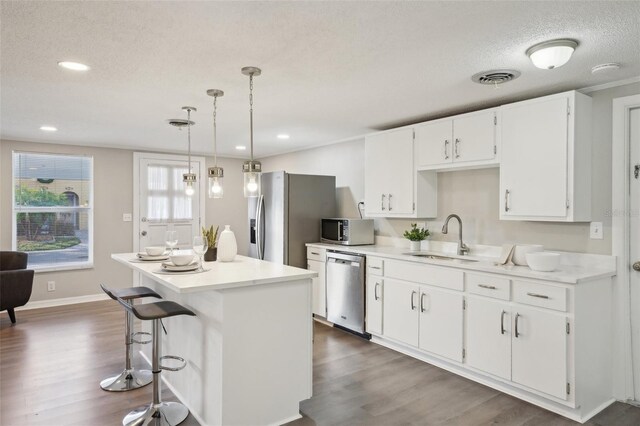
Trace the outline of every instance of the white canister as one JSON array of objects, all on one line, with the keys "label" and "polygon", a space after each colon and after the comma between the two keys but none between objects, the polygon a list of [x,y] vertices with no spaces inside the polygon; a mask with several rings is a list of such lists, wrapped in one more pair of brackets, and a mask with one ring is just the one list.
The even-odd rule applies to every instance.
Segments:
[{"label": "white canister", "polygon": [[410,250],[413,251],[420,251],[421,247],[421,241],[410,241]]},{"label": "white canister", "polygon": [[515,246],[513,254],[512,261],[515,265],[524,266],[528,266],[526,255],[528,253],[539,252],[543,251],[543,245],[533,245],[519,244]]},{"label": "white canister", "polygon": [[219,237],[218,246],[217,259],[222,262],[232,262],[237,254],[237,244],[236,239],[234,233],[230,229],[230,225],[225,225],[225,229],[221,232]]}]

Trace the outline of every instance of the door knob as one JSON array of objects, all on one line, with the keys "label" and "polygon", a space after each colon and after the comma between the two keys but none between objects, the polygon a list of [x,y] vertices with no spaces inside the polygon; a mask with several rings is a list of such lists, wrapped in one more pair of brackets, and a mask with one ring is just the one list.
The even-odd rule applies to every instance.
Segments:
[{"label": "door knob", "polygon": [[640,261],[636,261],[632,266],[635,271],[640,271]]},{"label": "door knob", "polygon": [[142,231],[141,234],[142,236],[146,236],[147,235],[147,231]]}]

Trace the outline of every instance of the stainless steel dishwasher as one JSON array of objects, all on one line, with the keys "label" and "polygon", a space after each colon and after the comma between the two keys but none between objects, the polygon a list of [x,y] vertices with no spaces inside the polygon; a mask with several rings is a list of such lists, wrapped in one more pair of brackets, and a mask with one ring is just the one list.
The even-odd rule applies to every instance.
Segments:
[{"label": "stainless steel dishwasher", "polygon": [[332,322],[336,325],[366,336],[365,331],[365,256],[335,251],[327,251],[326,276],[327,320]]}]

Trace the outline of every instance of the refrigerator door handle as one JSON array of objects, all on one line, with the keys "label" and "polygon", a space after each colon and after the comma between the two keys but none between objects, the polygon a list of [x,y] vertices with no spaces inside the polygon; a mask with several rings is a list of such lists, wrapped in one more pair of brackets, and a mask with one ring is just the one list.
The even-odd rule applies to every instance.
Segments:
[{"label": "refrigerator door handle", "polygon": [[263,260],[264,258],[264,243],[263,228],[262,224],[264,218],[262,217],[264,213],[264,195],[260,195],[257,202],[256,213],[256,241],[257,253],[258,259]]}]

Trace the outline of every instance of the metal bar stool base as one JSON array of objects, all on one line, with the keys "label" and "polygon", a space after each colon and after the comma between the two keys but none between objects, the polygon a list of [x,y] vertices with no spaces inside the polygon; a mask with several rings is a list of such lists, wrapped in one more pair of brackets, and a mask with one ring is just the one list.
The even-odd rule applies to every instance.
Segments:
[{"label": "metal bar stool base", "polygon": [[113,392],[122,392],[140,388],[150,384],[152,381],[152,372],[149,370],[140,370],[133,369],[129,370],[125,370],[121,373],[119,375],[108,378],[100,382],[100,386],[103,390]]},{"label": "metal bar stool base", "polygon": [[189,411],[183,404],[176,402],[163,402],[156,405],[152,404],[136,408],[124,417],[122,424],[125,426],[175,426],[181,423],[187,418]]}]

